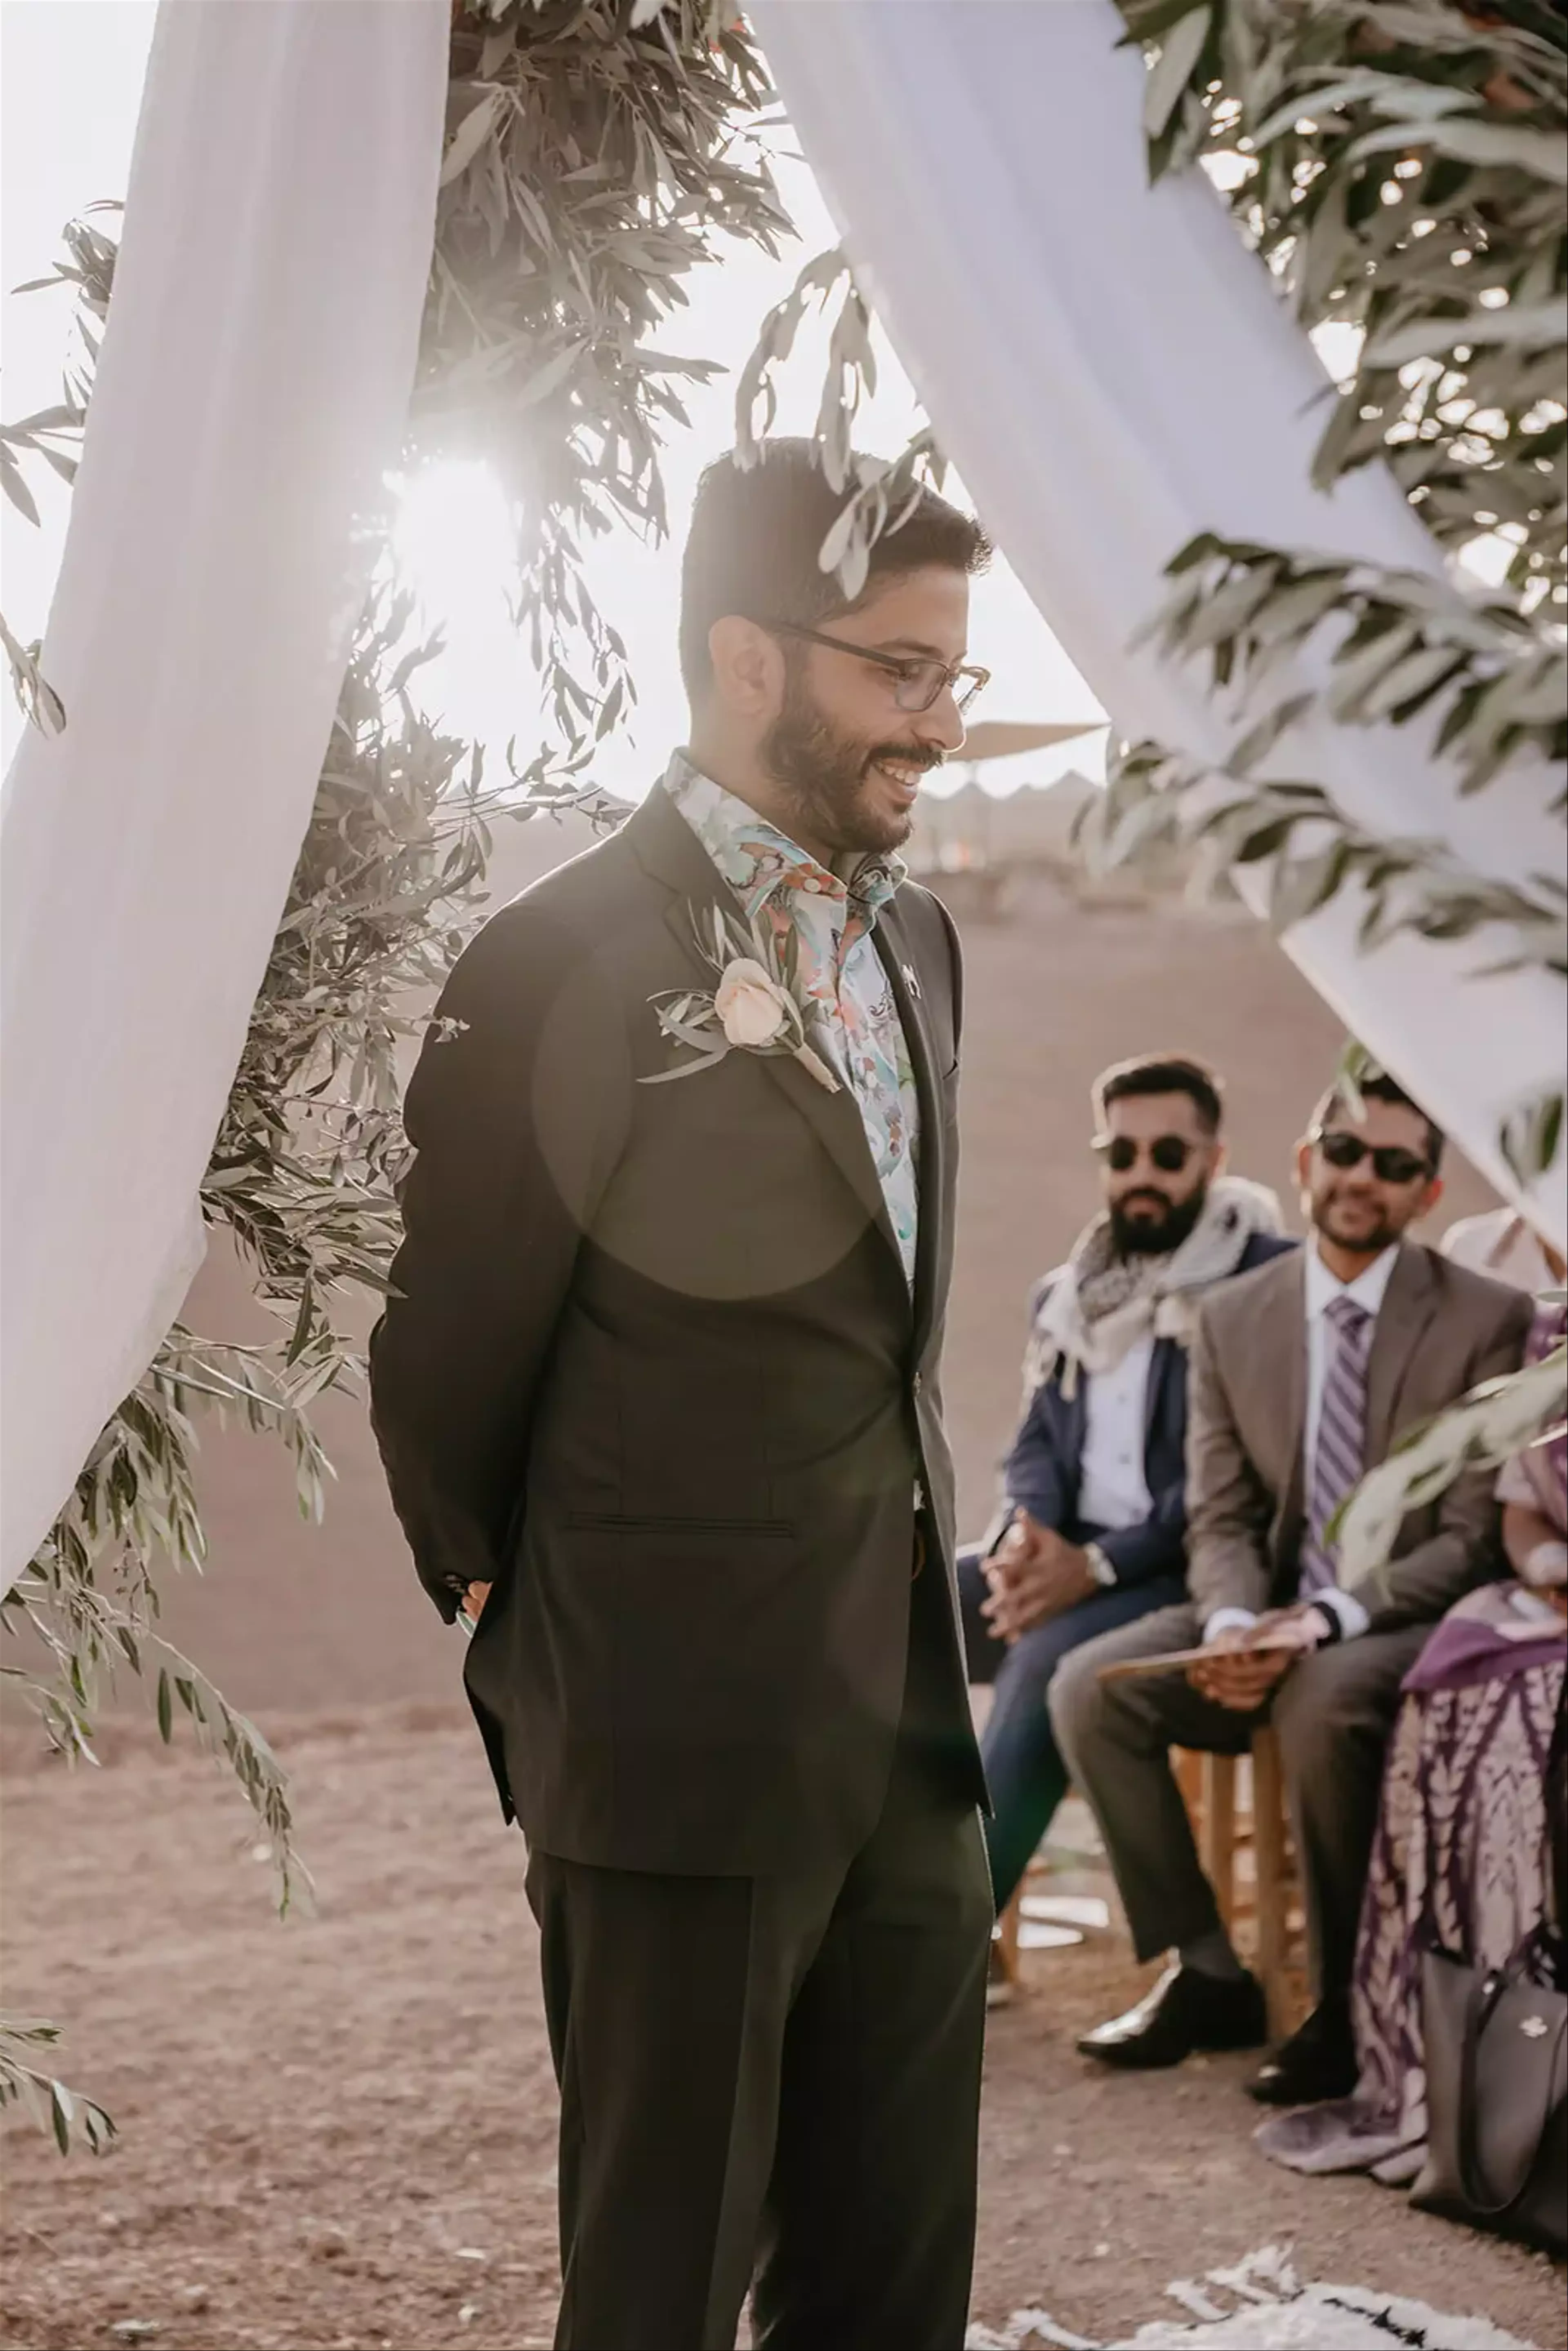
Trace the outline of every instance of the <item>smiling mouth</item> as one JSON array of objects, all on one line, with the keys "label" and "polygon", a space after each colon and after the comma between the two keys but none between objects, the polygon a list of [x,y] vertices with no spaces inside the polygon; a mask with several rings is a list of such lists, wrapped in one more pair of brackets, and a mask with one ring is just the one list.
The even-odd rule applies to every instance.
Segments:
[{"label": "smiling mouth", "polygon": [[921,782],[932,763],[904,760],[874,759],[870,764],[870,770],[894,788],[899,794],[912,802],[917,795]]}]

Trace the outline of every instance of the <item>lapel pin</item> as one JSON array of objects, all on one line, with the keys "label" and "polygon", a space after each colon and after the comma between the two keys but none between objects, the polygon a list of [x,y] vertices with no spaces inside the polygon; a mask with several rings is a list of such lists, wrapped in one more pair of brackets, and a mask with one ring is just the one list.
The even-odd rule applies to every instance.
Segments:
[{"label": "lapel pin", "polygon": [[910,995],[916,999],[922,998],[923,993],[918,976],[911,966],[906,963],[901,966],[902,975]]}]

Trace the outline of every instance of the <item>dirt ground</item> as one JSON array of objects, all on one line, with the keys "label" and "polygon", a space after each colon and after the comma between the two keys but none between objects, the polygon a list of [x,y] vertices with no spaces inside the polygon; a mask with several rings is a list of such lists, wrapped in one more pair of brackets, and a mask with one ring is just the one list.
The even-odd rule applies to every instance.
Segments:
[{"label": "dirt ground", "polygon": [[[300,1523],[279,1449],[247,1437],[207,1438],[201,1479],[213,1549],[208,1575],[168,1591],[165,1627],[276,1740],[294,1775],[320,1911],[279,1927],[236,1792],[211,1764],[161,1755],[140,1722],[109,1729],[101,1775],[36,1762],[30,1734],[8,1733],[3,1883],[6,2006],[69,2025],[60,2072],[109,2105],[122,2133],[110,2158],[62,2163],[22,2125],[7,2124],[0,2346],[65,2351],[145,2339],[160,2351],[543,2344],[554,2316],[554,2098],[538,1998],[533,1929],[521,1892],[522,1848],[503,1834],[475,1734],[452,1704],[459,1650],[420,1595],[388,1507],[362,1411],[329,1398],[321,1418],[340,1475],[322,1528]],[[1295,2181],[1254,2156],[1230,2064],[1138,2083],[1099,2075],[1072,2053],[1073,2034],[1123,2004],[1139,1984],[1123,1945],[1032,1958],[1033,1996],[992,2022],[976,2315],[994,2325],[1031,2303],[1091,2335],[1157,2315],[1164,2285],[1281,2239],[1294,2241],[1305,2273],[1419,2294],[1442,2310],[1481,2311],[1529,2341],[1568,2350],[1560,2279],[1530,2256],[1425,2220],[1370,2184]],[[1228,1074],[1235,1165],[1287,1191],[1290,1145],[1337,1053],[1338,1024],[1256,925],[1194,920],[1169,909],[1087,910],[1041,884],[998,925],[965,919],[968,977],[960,1228],[945,1381],[966,1523],[981,1524],[1016,1406],[1023,1305],[1031,1279],[1062,1255],[1090,1206],[1088,1081],[1108,1061],[1174,1045],[1212,1057]],[[214,1335],[251,1336],[256,1311],[232,1262],[214,1249],[185,1319]],[[1474,1174],[1456,1166],[1449,1213],[1487,1204]]]},{"label": "dirt ground", "polygon": [[[277,1923],[267,1872],[252,1859],[245,1810],[222,1771],[187,1752],[163,1756],[141,1727],[109,1732],[101,1773],[65,1772],[16,1727],[5,1737],[4,1929],[6,2005],[70,2022],[61,2072],[109,2105],[121,2135],[109,2158],[63,2162],[22,2123],[6,2123],[0,2344],[24,2351],[84,2351],[143,2339],[159,2351],[414,2351],[414,2346],[517,2347],[548,2342],[554,2309],[554,2095],[536,1985],[535,1937],[520,1888],[522,1847],[501,1829],[474,1732],[454,1708],[405,1707],[273,1725],[295,1783],[319,1900],[316,1916]],[[975,2315],[995,2326],[1020,2304],[1044,2305],[1065,2326],[1103,2336],[1159,2314],[1163,2287],[1271,2241],[1291,2241],[1303,2273],[1418,2294],[1443,2311],[1481,2313],[1546,2351],[1568,2345],[1561,2276],[1537,2257],[1427,2219],[1369,2182],[1295,2180],[1254,2155],[1235,2060],[1141,2081],[1101,2074],[1073,2054],[1071,2037],[1137,1989],[1124,1946],[1103,1937],[1071,1953],[1031,1956],[1030,1997],[991,2020]]]}]

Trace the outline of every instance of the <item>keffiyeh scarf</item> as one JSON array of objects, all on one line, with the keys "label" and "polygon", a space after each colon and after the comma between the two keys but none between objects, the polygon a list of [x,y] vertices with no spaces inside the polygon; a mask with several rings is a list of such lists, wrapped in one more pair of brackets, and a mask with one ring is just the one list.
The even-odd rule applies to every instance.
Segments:
[{"label": "keffiyeh scarf", "polygon": [[1073,1395],[1079,1377],[1113,1370],[1131,1348],[1148,1337],[1169,1337],[1188,1343],[1202,1291],[1235,1272],[1254,1235],[1278,1235],[1281,1228],[1278,1197],[1268,1188],[1239,1177],[1219,1177],[1210,1186],[1198,1223],[1179,1248],[1165,1255],[1117,1254],[1109,1215],[1101,1215],[1081,1235],[1066,1268],[1043,1286],[1031,1327],[1025,1365],[1026,1392],[1030,1395],[1060,1365],[1064,1394]]}]

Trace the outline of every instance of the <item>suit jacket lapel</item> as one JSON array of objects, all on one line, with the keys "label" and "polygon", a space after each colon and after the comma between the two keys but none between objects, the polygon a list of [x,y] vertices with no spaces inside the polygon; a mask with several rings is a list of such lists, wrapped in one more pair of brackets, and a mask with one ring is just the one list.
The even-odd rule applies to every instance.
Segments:
[{"label": "suit jacket lapel", "polygon": [[895,901],[883,909],[874,935],[876,946],[890,984],[910,1054],[920,1113],[920,1128],[917,1150],[917,1236],[914,1290],[915,1357],[917,1362],[929,1337],[934,1315],[936,1260],[946,1190],[946,1124],[930,1028],[923,992]]},{"label": "suit jacket lapel", "polygon": [[1365,1466],[1372,1467],[1385,1458],[1395,1431],[1400,1392],[1436,1305],[1434,1286],[1425,1250],[1415,1245],[1401,1245],[1377,1320],[1367,1367]]},{"label": "suit jacket lapel", "polygon": [[[713,988],[716,976],[697,945],[692,918],[715,906],[734,918],[740,909],[735,893],[723,880],[705,848],[664,789],[655,788],[627,822],[627,835],[645,869],[675,893],[665,912],[666,925],[685,954],[695,987]],[[897,1242],[853,1091],[842,1082],[831,1094],[797,1061],[782,1053],[754,1056],[797,1110],[805,1117],[837,1165],[903,1270]]]}]

